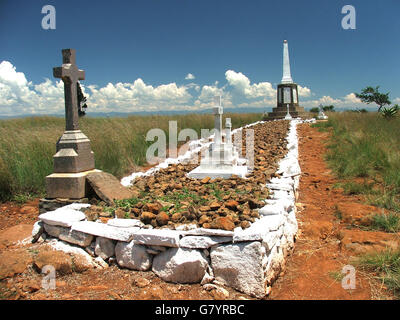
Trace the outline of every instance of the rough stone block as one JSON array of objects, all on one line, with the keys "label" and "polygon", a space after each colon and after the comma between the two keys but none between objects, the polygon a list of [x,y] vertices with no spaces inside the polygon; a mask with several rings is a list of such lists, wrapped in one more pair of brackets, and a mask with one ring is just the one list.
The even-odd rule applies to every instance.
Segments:
[{"label": "rough stone block", "polygon": [[203,253],[197,250],[192,250],[180,248],[172,248],[161,253],[154,257],[152,269],[154,273],[165,281],[177,283],[200,283],[206,273],[209,266],[208,260]]},{"label": "rough stone block", "polygon": [[115,252],[115,241],[112,240],[107,238],[101,237],[97,237],[94,252],[95,250],[95,254],[105,260],[112,256],[114,256]]},{"label": "rough stone block", "polygon": [[118,242],[115,248],[115,253],[117,262],[120,266],[135,270],[144,271],[150,269],[152,262],[152,257],[146,250],[146,246],[136,244],[132,241],[128,243],[126,242]]},{"label": "rough stone block", "polygon": [[242,243],[223,245],[218,246],[211,249],[211,264],[214,274],[216,280],[224,284],[247,294],[260,298],[264,297],[266,293],[265,287],[266,283],[266,279],[264,276],[263,259],[265,255],[265,249],[260,242],[248,242]]}]

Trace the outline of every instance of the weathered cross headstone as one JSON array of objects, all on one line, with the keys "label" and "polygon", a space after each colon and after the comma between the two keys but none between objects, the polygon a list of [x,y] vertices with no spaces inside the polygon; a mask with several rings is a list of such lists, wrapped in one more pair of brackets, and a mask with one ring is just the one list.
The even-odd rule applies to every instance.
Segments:
[{"label": "weathered cross headstone", "polygon": [[47,198],[61,198],[80,199],[85,197],[87,193],[86,175],[91,172],[95,171],[94,155],[91,149],[90,141],[79,129],[78,100],[77,84],[79,80],[84,80],[85,74],[84,70],[79,70],[76,64],[76,53],[74,49],[62,49],[63,62],[62,66],[53,69],[53,75],[57,78],[61,78],[64,83],[66,129],[64,133],[58,141],[56,147],[56,153],[53,157],[54,163],[54,173],[46,177],[46,186]]}]

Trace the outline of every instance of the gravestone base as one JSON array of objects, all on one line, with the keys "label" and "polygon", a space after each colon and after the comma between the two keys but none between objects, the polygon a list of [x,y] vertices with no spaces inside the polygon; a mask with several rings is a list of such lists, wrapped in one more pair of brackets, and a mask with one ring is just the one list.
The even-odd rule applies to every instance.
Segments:
[{"label": "gravestone base", "polygon": [[205,157],[201,159],[200,166],[199,166],[187,174],[188,177],[198,179],[202,179],[209,176],[212,179],[218,178],[229,179],[233,174],[244,178],[249,172],[248,167],[245,165],[246,159],[239,158],[239,155],[234,146],[230,143],[213,143],[210,147]]},{"label": "gravestone base", "polygon": [[40,214],[51,211],[55,211],[55,210],[68,205],[75,203],[85,204],[89,203],[89,199],[88,198],[76,199],[65,199],[61,198],[51,199],[43,198],[39,200],[39,214]]},{"label": "gravestone base", "polygon": [[232,175],[236,175],[244,179],[248,172],[248,166],[240,166],[234,165],[236,166],[231,166],[216,168],[203,167],[199,166],[186,175],[191,178],[202,179],[206,177],[210,177],[212,179],[218,178],[229,179]]},{"label": "gravestone base", "polygon": [[81,199],[86,198],[89,192],[90,188],[89,184],[87,182],[86,176],[90,173],[96,172],[100,172],[100,170],[95,169],[77,173],[54,173],[46,177],[46,191],[47,199],[63,198],[64,199]]},{"label": "gravestone base", "polygon": [[53,156],[54,162],[54,173],[77,173],[92,170],[95,168],[94,154],[91,149],[90,142],[86,135],[79,130],[66,130],[57,143],[56,150],[57,148],[57,153]]}]

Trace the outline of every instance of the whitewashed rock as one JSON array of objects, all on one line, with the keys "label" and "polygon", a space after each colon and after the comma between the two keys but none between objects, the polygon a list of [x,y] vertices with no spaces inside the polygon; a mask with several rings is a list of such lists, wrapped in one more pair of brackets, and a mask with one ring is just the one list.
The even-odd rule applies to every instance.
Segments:
[{"label": "whitewashed rock", "polygon": [[59,226],[66,227],[70,227],[75,222],[84,220],[87,218],[83,212],[67,208],[62,207],[54,211],[51,211],[41,214],[38,218],[45,223],[49,225]]},{"label": "whitewashed rock", "polygon": [[107,238],[102,237],[98,237],[96,238],[95,249],[95,254],[105,260],[114,255],[115,253],[115,241]]},{"label": "whitewashed rock", "polygon": [[73,224],[71,228],[74,230],[97,236],[115,240],[129,242],[132,238],[134,234],[140,230],[138,227],[122,228],[112,226],[105,224],[95,222],[87,221],[83,221],[81,222],[77,222]]},{"label": "whitewashed rock", "polygon": [[266,247],[266,250],[270,251],[273,247],[280,244],[280,240],[284,232],[283,233],[283,228],[282,228],[277,231],[269,232],[264,236],[262,240],[262,244]]},{"label": "whitewashed rock", "polygon": [[80,262],[84,264],[88,267],[95,267],[95,262],[94,264],[93,260],[89,254],[83,249],[72,245],[63,241],[57,240],[58,239],[53,239],[47,244],[51,247],[56,250],[62,251],[66,253],[70,254],[73,256],[77,256],[81,257]]},{"label": "whitewashed rock", "polygon": [[165,229],[141,229],[133,235],[132,240],[137,244],[151,245],[154,246],[178,247],[181,233],[180,231]]},{"label": "whitewashed rock", "polygon": [[212,282],[214,280],[214,276],[209,274],[210,273],[206,272],[203,277],[200,283],[202,285],[208,284]]},{"label": "whitewashed rock", "polygon": [[265,203],[269,205],[279,205],[283,206],[284,211],[289,212],[293,209],[294,205],[294,204],[290,199],[284,198],[282,199],[275,200],[271,199],[265,200]]},{"label": "whitewashed rock", "polygon": [[61,208],[68,209],[70,209],[84,211],[86,209],[91,207],[91,205],[90,204],[80,203],[73,203],[69,205],[67,205]]},{"label": "whitewashed rock", "polygon": [[210,248],[212,246],[222,243],[230,242],[232,241],[232,237],[210,236],[184,236],[180,241],[179,246],[183,248],[204,249]]},{"label": "whitewashed rock", "polygon": [[280,182],[281,183],[267,183],[266,186],[268,189],[275,190],[293,191],[293,187],[292,185],[288,185],[284,183]]},{"label": "whitewashed rock", "polygon": [[234,243],[248,241],[262,241],[265,236],[270,232],[278,230],[284,223],[285,221],[284,215],[266,215],[255,221],[249,228],[243,229],[239,228],[235,228],[234,232],[233,241]]},{"label": "whitewashed rock", "polygon": [[109,267],[109,265],[99,256],[94,259],[94,261],[97,265],[97,267],[101,269],[105,269]]},{"label": "whitewashed rock", "polygon": [[141,271],[145,271],[151,268],[152,260],[152,256],[146,252],[146,247],[142,245],[136,244],[132,241],[128,243],[126,242],[118,242],[115,248],[115,253],[117,262],[119,266],[124,267],[135,270]]},{"label": "whitewashed rock", "polygon": [[278,203],[271,205],[267,205],[263,207],[258,210],[259,214],[264,216],[267,215],[283,214],[285,211],[283,204]]},{"label": "whitewashed rock", "polygon": [[265,288],[265,283],[264,270],[262,264],[263,257],[265,256],[265,249],[260,242],[248,242],[235,244],[221,245],[211,249],[211,263],[215,278],[217,281],[234,288],[249,295],[261,298],[266,295]]},{"label": "whitewashed rock", "polygon": [[32,243],[37,242],[41,235],[43,234],[44,230],[44,223],[41,221],[36,221],[34,225],[32,231]]},{"label": "whitewashed rock", "polygon": [[177,283],[197,283],[202,280],[209,266],[208,262],[203,253],[197,250],[192,250],[181,248],[171,248],[154,257],[152,271],[158,276],[165,281]]},{"label": "whitewashed rock", "polygon": [[137,227],[143,227],[144,225],[140,220],[136,219],[125,219],[115,218],[107,221],[107,225],[124,228]]},{"label": "whitewashed rock", "polygon": [[190,230],[185,232],[185,235],[190,235],[209,236],[216,236],[231,237],[233,236],[233,232],[231,231],[216,229],[197,228],[197,229]]}]

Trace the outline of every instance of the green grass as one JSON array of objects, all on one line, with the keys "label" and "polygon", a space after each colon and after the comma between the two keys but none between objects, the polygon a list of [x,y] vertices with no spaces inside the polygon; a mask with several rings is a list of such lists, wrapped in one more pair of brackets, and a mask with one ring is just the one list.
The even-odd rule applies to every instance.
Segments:
[{"label": "green grass", "polygon": [[377,214],[372,217],[372,222],[370,227],[373,229],[387,232],[391,232],[395,233],[400,231],[400,215],[395,213],[390,213],[386,215],[384,214]]},{"label": "green grass", "polygon": [[[42,196],[45,192],[45,177],[53,172],[53,157],[57,141],[64,131],[66,121],[62,118],[50,117],[32,117],[22,119],[0,120],[0,201],[19,199],[30,196]],[[95,162],[96,168],[110,173],[120,178],[135,170],[136,166],[145,165],[146,150],[154,141],[146,142],[145,138],[148,131],[153,128],[161,128],[165,133],[168,142],[168,134],[169,120],[177,120],[178,128],[178,134],[181,129],[188,128],[194,129],[200,137],[201,128],[210,129],[214,127],[214,120],[212,114],[186,114],[188,115],[164,116],[155,115],[151,116],[133,116],[125,118],[93,118],[87,117],[80,119],[80,129],[89,137],[95,156]],[[232,119],[232,127],[236,128],[261,119],[261,114],[224,114]]]},{"label": "green grass", "polygon": [[358,259],[357,264],[364,270],[374,273],[377,278],[398,298],[400,298],[400,250],[394,251],[389,249],[382,252],[376,253],[372,253],[362,256]]},{"label": "green grass", "polygon": [[388,121],[376,113],[360,113],[344,112],[342,113],[331,113],[328,121],[315,124],[314,126],[323,131],[329,130],[333,133],[328,145],[328,151],[326,158],[330,167],[340,179],[364,178],[374,182],[361,184],[354,182],[347,182],[342,185],[346,194],[365,194],[370,204],[400,213],[400,117]]}]

